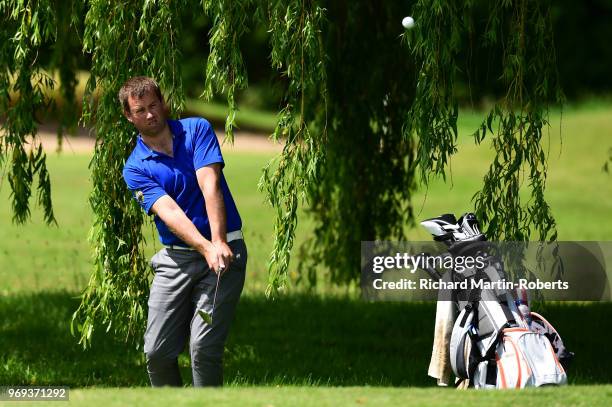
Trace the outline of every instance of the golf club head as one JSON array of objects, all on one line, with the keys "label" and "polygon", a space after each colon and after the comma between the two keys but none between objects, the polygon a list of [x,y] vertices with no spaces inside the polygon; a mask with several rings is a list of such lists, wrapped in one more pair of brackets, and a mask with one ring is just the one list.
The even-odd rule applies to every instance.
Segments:
[{"label": "golf club head", "polygon": [[461,216],[457,222],[459,229],[458,231],[454,233],[454,239],[457,241],[473,241],[484,240],[484,236],[480,230],[478,221],[473,213],[466,213]]},{"label": "golf club head", "polygon": [[204,321],[204,322],[208,324],[212,324],[212,316],[203,310],[198,310],[197,312]]},{"label": "golf club head", "polygon": [[427,231],[433,235],[434,240],[447,242],[453,240],[453,234],[459,230],[460,228],[454,215],[452,214],[444,214],[438,217],[424,220],[420,223]]},{"label": "golf club head", "polygon": [[453,214],[444,214],[438,217],[424,220],[420,223],[424,227],[432,234],[435,241],[441,241],[449,245],[459,242],[481,241],[486,240],[484,236],[481,232],[476,217],[473,213],[466,213],[457,220]]}]

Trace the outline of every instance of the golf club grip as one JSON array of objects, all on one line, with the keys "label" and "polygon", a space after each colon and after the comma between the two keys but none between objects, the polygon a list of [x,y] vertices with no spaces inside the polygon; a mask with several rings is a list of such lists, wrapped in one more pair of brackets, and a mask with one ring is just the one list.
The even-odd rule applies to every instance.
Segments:
[{"label": "golf club grip", "polygon": [[[434,268],[432,267],[422,267],[421,269],[428,273],[433,280],[438,281],[442,278],[442,274]],[[422,253],[418,255],[418,257],[422,257],[424,256],[431,257],[431,255],[427,253]]]},{"label": "golf club grip", "polygon": [[423,270],[427,272],[430,276],[430,277],[436,281],[439,281],[442,277],[442,275],[436,270],[432,268],[423,268]]}]

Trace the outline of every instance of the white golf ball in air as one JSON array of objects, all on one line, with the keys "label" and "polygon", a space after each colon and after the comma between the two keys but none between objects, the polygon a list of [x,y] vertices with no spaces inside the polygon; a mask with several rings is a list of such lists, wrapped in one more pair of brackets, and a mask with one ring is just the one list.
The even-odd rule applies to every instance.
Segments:
[{"label": "white golf ball in air", "polygon": [[404,17],[402,21],[402,26],[407,29],[410,29],[414,27],[415,23],[414,19],[410,16],[406,16],[408,17]]}]

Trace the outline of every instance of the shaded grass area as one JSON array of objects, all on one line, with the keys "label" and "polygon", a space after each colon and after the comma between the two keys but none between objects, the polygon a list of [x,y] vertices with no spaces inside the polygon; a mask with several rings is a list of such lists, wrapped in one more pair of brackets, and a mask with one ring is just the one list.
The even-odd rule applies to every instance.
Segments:
[{"label": "shaded grass area", "polygon": [[[431,348],[435,307],[433,303],[369,303],[358,300],[335,297],[326,298],[292,295],[273,301],[257,296],[242,297],[225,354],[225,382],[230,385],[417,386],[433,386],[435,381],[426,375]],[[67,385],[72,387],[95,386],[146,386],[148,382],[142,351],[100,332],[95,333],[91,350],[83,351],[69,333],[69,320],[78,302],[71,293],[46,292],[37,294],[18,294],[0,299],[0,385]],[[612,374],[608,365],[612,352],[609,345],[611,303],[576,304],[578,303],[547,304],[544,314],[557,328],[569,349],[577,354],[569,373],[570,384],[595,384],[612,383]],[[189,360],[182,354],[180,361],[184,382],[190,383]]]}]

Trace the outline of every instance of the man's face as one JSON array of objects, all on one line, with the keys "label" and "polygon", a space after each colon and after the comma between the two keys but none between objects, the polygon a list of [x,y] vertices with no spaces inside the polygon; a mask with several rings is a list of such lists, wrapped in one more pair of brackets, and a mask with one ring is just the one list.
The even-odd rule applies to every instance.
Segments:
[{"label": "man's face", "polygon": [[155,136],[161,132],[166,126],[167,110],[164,102],[160,100],[154,92],[146,92],[141,98],[130,96],[128,98],[129,111],[124,112],[126,117],[136,128],[142,135],[149,136]]}]

